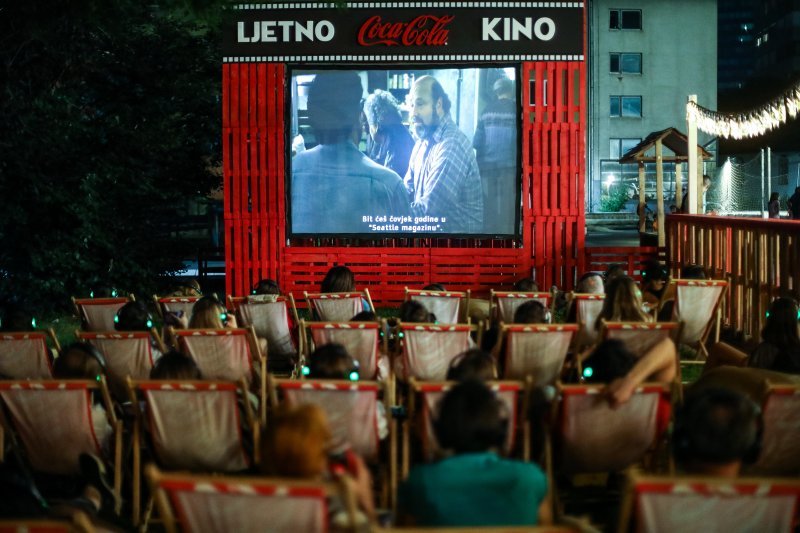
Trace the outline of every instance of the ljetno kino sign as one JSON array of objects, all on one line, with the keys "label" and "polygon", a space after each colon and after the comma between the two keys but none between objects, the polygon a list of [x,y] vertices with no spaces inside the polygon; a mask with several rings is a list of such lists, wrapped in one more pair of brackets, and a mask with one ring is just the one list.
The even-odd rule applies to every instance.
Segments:
[{"label": "ljetno kino sign", "polygon": [[584,2],[351,2],[340,8],[330,7],[332,3],[313,3],[274,2],[269,4],[240,4],[231,10],[224,26],[223,53],[225,62],[267,61],[272,62],[338,62],[355,61],[400,62],[552,60],[583,60],[584,24]]}]

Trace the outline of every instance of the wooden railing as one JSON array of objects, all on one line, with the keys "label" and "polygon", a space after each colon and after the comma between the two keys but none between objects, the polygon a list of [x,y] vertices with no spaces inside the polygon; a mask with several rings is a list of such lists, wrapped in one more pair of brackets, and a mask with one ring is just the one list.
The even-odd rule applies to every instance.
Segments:
[{"label": "wooden railing", "polygon": [[723,323],[758,340],[769,302],[776,296],[797,296],[800,288],[800,221],[697,215],[669,215],[666,220],[667,242],[667,264],[675,276],[683,265],[696,264],[704,266],[712,278],[729,280],[730,286],[723,312]]},{"label": "wooden railing", "polygon": [[641,278],[641,263],[647,260],[665,261],[664,250],[656,247],[627,246],[609,247],[587,247],[585,249],[585,265],[584,272],[590,271],[603,272],[610,266],[615,264],[622,265],[628,275],[639,282]]}]

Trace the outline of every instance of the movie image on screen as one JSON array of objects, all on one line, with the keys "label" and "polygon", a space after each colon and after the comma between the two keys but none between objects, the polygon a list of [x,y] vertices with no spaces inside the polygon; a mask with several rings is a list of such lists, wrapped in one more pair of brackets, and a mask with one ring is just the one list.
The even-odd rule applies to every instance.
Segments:
[{"label": "movie image on screen", "polygon": [[520,166],[518,154],[520,141],[519,74],[516,67],[491,66],[476,68],[383,68],[290,69],[287,142],[289,213],[288,227],[291,236],[463,236],[508,237],[519,236],[520,196]]}]

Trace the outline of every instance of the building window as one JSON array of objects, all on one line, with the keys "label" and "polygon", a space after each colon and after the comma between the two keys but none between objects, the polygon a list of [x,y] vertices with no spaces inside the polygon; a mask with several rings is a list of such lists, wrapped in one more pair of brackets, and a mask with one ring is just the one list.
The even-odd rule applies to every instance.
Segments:
[{"label": "building window", "polygon": [[642,54],[638,53],[610,53],[610,72],[618,74],[642,74]]},{"label": "building window", "polygon": [[610,117],[636,117],[640,118],[642,115],[642,96],[622,96],[612,95],[610,98]]},{"label": "building window", "polygon": [[609,159],[617,160],[630,150],[641,142],[641,138],[609,138],[610,146]]},{"label": "building window", "polygon": [[642,14],[641,10],[623,9],[610,9],[610,21],[609,28],[613,30],[642,30]]}]

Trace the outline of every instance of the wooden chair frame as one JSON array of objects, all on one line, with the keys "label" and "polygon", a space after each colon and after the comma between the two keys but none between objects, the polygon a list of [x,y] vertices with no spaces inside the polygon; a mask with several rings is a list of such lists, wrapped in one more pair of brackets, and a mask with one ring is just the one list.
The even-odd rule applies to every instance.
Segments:
[{"label": "wooden chair frame", "polygon": [[[507,373],[509,356],[508,349],[508,336],[509,332],[517,333],[520,332],[537,332],[545,334],[551,332],[560,332],[567,331],[572,332],[572,339],[569,345],[572,345],[579,328],[577,324],[505,324],[500,321],[498,338],[492,350],[492,354],[498,362],[502,356],[505,362],[504,367]],[[504,344],[506,347],[505,353],[501,353]],[[565,354],[565,363],[569,353]]]},{"label": "wooden chair frame", "polygon": [[[184,304],[182,305],[190,304],[194,305],[203,296],[167,296],[161,297],[154,294],[152,298],[155,305],[156,310],[160,317],[163,319],[168,309],[168,305],[171,303]],[[186,316],[187,320],[191,317],[190,316]]]},{"label": "wooden chair frame", "polygon": [[[469,319],[469,306],[471,298],[471,290],[463,291],[437,291],[410,289],[406,286],[404,289],[404,301],[408,301],[412,300],[414,296],[435,297],[444,298],[458,298],[462,301],[463,305],[459,305],[458,319],[460,323],[468,323]],[[442,320],[438,316],[437,319]]]},{"label": "wooden chair frame", "polygon": [[705,327],[697,344],[692,346],[697,350],[704,360],[708,358],[708,352],[705,345],[712,329],[716,324],[715,342],[719,342],[720,338],[721,322],[721,314],[720,310],[727,296],[731,286],[727,280],[692,280],[674,279],[670,281],[669,288],[675,290],[675,301],[673,309],[673,320],[680,321],[678,291],[678,286],[722,286],[723,288],[717,301],[714,306],[711,317]]},{"label": "wooden chair frame", "polygon": [[551,292],[537,291],[532,292],[516,291],[500,291],[490,290],[489,311],[489,317],[493,320],[508,323],[512,323],[514,317],[500,317],[500,300],[505,299],[520,299],[524,301],[535,300],[540,301],[543,299],[548,303],[544,304],[551,316],[554,314],[555,301],[556,299]]},{"label": "wooden chair frame", "polygon": [[584,321],[580,313],[579,301],[596,300],[605,300],[605,294],[579,293],[573,291],[569,293],[569,300],[568,308],[575,304],[576,308],[576,322],[579,327],[578,331],[575,336],[575,343],[573,351],[578,352],[582,351],[593,344],[590,340],[585,338],[586,334],[583,332],[588,328],[595,329],[594,324],[589,324]]},{"label": "wooden chair frame", "polygon": [[356,291],[336,293],[315,293],[303,291],[303,295],[308,309],[312,315],[316,311],[316,307],[313,302],[318,299],[336,299],[361,298],[366,300],[373,312],[375,311],[375,307],[372,301],[368,287],[362,291]]},{"label": "wooden chair frame", "polygon": [[[132,294],[126,297],[93,298],[79,298],[71,297],[75,313],[80,318],[82,327],[85,323],[88,327],[89,322],[89,318],[84,309],[85,306],[100,305],[108,305],[121,304],[123,305],[129,302],[135,301],[135,296]],[[87,329],[87,331],[96,331],[98,330]]]},{"label": "wooden chair frame", "polygon": [[0,342],[13,342],[16,340],[41,339],[45,350],[43,354],[47,359],[47,362],[52,374],[52,354],[46,342],[49,338],[56,352],[61,352],[61,346],[55,333],[52,327],[43,330],[26,332],[27,331],[11,332],[6,332],[0,333]]},{"label": "wooden chair frame", "polygon": [[[403,341],[405,331],[417,329],[439,331],[463,331],[476,332],[477,336],[475,342],[477,346],[481,345],[482,336],[484,327],[482,323],[477,325],[471,323],[469,319],[466,324],[403,323],[398,319],[394,329],[394,335],[400,342],[397,343],[395,354],[391,354],[392,366],[392,371],[398,379],[404,379],[404,377],[398,376],[395,367],[394,359],[400,357],[407,359],[406,345]],[[406,371],[408,373],[408,361],[404,360]]]},{"label": "wooden chair frame", "polygon": [[[301,322],[294,297],[290,292],[287,296],[277,296],[275,302],[288,302],[291,315],[294,325],[289,329],[297,333],[298,339],[296,348],[298,354],[303,354],[303,340],[299,333],[300,325]],[[236,313],[240,325],[246,327],[251,325],[244,318],[240,310],[241,304],[254,305],[262,305],[271,303],[273,302],[249,302],[247,296],[235,297],[229,294],[227,297],[228,308]]]},{"label": "wooden chair frame", "polygon": [[336,329],[348,330],[367,329],[373,329],[378,330],[378,348],[376,356],[375,367],[366,378],[371,380],[377,375],[378,367],[378,360],[381,354],[388,354],[388,335],[385,334],[388,329],[385,318],[374,322],[365,322],[307,321],[301,318],[300,325],[300,332],[303,339],[302,343],[305,348],[305,352],[302,355],[301,365],[307,360],[313,350],[317,348],[314,344],[312,330]]}]

